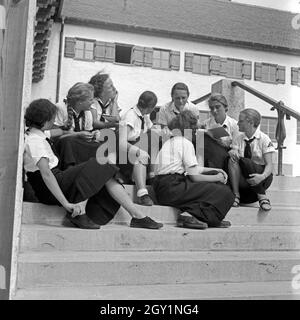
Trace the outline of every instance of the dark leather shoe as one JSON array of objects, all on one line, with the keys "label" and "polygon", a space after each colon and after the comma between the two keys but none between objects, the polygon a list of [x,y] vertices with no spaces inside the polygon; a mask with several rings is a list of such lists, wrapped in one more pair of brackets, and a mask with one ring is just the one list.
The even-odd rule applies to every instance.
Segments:
[{"label": "dark leather shoe", "polygon": [[141,197],[138,197],[138,201],[140,205],[148,206],[152,206],[154,204],[153,201],[149,195],[150,194],[146,194]]},{"label": "dark leather shoe", "polygon": [[130,225],[130,227],[139,228],[155,229],[159,229],[164,226],[163,225],[162,223],[159,223],[150,218],[151,217],[146,216],[146,217],[141,219],[133,218],[132,219]]},{"label": "dark leather shoe", "polygon": [[72,218],[71,214],[67,214],[67,217],[71,223],[72,222],[76,227],[83,229],[100,229],[100,225],[94,223],[86,214],[82,215],[77,215],[76,217]]},{"label": "dark leather shoe", "polygon": [[227,228],[231,226],[231,225],[230,221],[228,221],[222,220],[224,221],[221,221],[219,225],[213,226],[215,228]]},{"label": "dark leather shoe", "polygon": [[187,228],[196,229],[205,229],[209,226],[207,224],[201,221],[192,216],[189,216],[179,215],[177,219],[177,227]]}]

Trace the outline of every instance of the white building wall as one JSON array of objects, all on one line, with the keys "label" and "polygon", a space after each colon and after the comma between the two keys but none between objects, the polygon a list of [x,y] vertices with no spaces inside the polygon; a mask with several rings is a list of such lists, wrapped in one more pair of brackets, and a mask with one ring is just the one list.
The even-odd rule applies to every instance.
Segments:
[{"label": "white building wall", "polygon": [[[300,87],[290,85],[291,79],[291,67],[300,67],[300,57],[269,52],[212,44],[196,42],[116,31],[104,30],[81,26],[65,25],[64,37],[75,37],[128,44],[181,51],[181,62],[179,71],[168,71],[136,66],[104,62],[92,62],[77,60],[63,57],[61,74],[60,101],[65,97],[68,90],[75,82],[81,81],[86,82],[98,71],[103,70],[109,73],[119,92],[119,103],[123,111],[128,109],[136,103],[139,96],[144,90],[150,90],[157,93],[159,106],[170,100],[170,89],[177,82],[185,82],[189,87],[191,100],[198,98],[211,91],[212,84],[223,78],[219,76],[206,76],[184,71],[184,52],[190,52],[248,60],[252,61],[252,80],[244,80],[245,83],[260,91],[276,100],[282,100],[288,107],[300,112]],[[45,77],[41,82],[34,84],[32,98],[45,97],[55,102],[57,64],[60,26],[55,24],[51,36]],[[286,84],[270,84],[254,81],[254,62],[264,62],[282,65],[286,67]],[[296,145],[296,119],[286,120],[287,136],[284,144],[288,147],[284,152],[284,163],[293,163],[295,175],[300,175],[300,165],[294,160],[300,157],[300,145]],[[246,93],[245,105],[256,109],[264,116],[276,117],[277,113],[269,110],[271,106],[251,95]],[[200,108],[208,109],[207,104],[203,103]]]}]

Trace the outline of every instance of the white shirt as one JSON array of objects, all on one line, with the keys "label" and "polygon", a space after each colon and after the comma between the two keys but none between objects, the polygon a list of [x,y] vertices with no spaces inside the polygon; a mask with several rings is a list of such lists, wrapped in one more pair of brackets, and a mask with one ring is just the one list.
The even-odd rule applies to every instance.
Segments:
[{"label": "white shirt", "polygon": [[275,152],[275,149],[270,138],[264,133],[257,129],[253,135],[249,138],[244,134],[246,133],[241,133],[237,136],[235,138],[232,143],[232,145],[233,149],[238,150],[240,157],[244,157],[244,152],[245,146],[246,144],[244,140],[249,140],[254,137],[256,138],[251,142],[250,146],[251,148],[252,156],[251,160],[252,160],[256,163],[261,165],[265,165],[265,162],[263,156],[264,154],[272,152]]},{"label": "white shirt", "polygon": [[214,117],[211,117],[203,122],[203,125],[205,129],[212,129],[218,127],[224,127],[224,129],[228,132],[229,136],[219,138],[227,145],[225,146],[230,147],[233,139],[235,136],[239,135],[239,128],[236,120],[226,115],[224,122],[220,124],[216,122]]},{"label": "white shirt", "polygon": [[[175,106],[174,102],[171,101],[166,104],[160,108],[158,116],[158,124],[167,126],[169,122],[177,116],[180,112]],[[196,116],[198,119],[200,114],[199,110],[196,105],[191,102],[188,101],[185,105],[183,109],[184,110],[189,110],[193,112]]]},{"label": "white shirt", "polygon": [[[67,107],[65,104],[56,104],[58,110],[54,124],[60,127],[66,125],[68,120],[68,116]],[[93,130],[93,119],[91,111],[87,110],[86,112],[85,110],[85,126],[84,130],[89,131]],[[74,129],[75,127],[75,125],[73,117],[72,118],[72,127],[70,128]],[[80,118],[79,122],[81,129],[82,127],[82,118]],[[77,114],[75,110],[74,111],[77,117],[78,116],[78,112]]]},{"label": "white shirt", "polygon": [[50,145],[46,140],[46,138],[50,138],[44,132],[40,130],[35,128],[31,128],[28,133],[25,134],[25,138],[24,151],[23,158],[24,168],[26,172],[34,172],[39,170],[37,164],[41,158],[48,158],[50,170],[58,165],[58,159],[53,152]]},{"label": "white shirt", "polygon": [[[118,116],[121,110],[118,105],[117,102],[117,98],[116,96],[113,100],[109,100],[106,105],[107,106],[104,111],[98,101],[99,100],[103,104],[101,100],[99,98],[94,101],[91,106],[91,110],[92,109],[96,110],[97,116],[97,120],[100,120],[102,115],[103,114],[115,116]],[[108,121],[106,120],[105,120],[106,122]]]},{"label": "white shirt", "polygon": [[147,132],[153,125],[149,115],[142,115],[138,107],[134,105],[134,107],[128,110],[123,116],[121,120],[121,124],[126,126],[127,125],[132,129],[129,133],[128,138],[127,136],[128,141],[134,141],[139,138],[142,132],[142,120],[139,118],[142,117],[144,118],[144,126],[143,133]]},{"label": "white shirt", "polygon": [[162,147],[157,156],[155,164],[156,164],[155,175],[172,174],[177,173],[182,174],[186,172],[188,168],[194,166],[198,164],[195,153],[194,147],[191,141],[181,136],[175,136],[164,143]]}]

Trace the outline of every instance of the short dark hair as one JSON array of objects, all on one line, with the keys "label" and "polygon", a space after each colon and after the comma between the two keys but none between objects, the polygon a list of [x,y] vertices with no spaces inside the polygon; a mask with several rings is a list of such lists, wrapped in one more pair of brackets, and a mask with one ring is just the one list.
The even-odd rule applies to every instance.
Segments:
[{"label": "short dark hair", "polygon": [[173,86],[171,90],[171,95],[172,97],[176,89],[177,90],[183,90],[187,92],[188,96],[189,96],[190,93],[189,92],[188,86],[184,83],[179,82],[174,85]]},{"label": "short dark hair", "polygon": [[184,135],[184,130],[187,129],[197,129],[197,125],[198,121],[197,117],[192,111],[188,110],[184,110],[174,118],[168,123],[168,127],[170,130],[179,129]]},{"label": "short dark hair", "polygon": [[252,108],[246,108],[241,111],[240,114],[244,114],[246,119],[249,121],[251,121],[253,123],[253,127],[256,128],[260,125],[261,120],[261,116],[259,112],[256,110]]},{"label": "short dark hair", "polygon": [[94,96],[97,98],[99,98],[101,95],[103,91],[103,86],[105,81],[109,78],[109,74],[105,73],[104,73],[100,71],[101,72],[99,72],[90,78],[89,83],[90,84],[94,87]]},{"label": "short dark hair", "polygon": [[137,106],[138,105],[141,109],[145,109],[149,107],[155,108],[154,107],[156,106],[157,102],[157,97],[155,93],[151,91],[144,91],[140,96],[138,100]]},{"label": "short dark hair", "polygon": [[34,127],[38,129],[40,129],[44,126],[47,121],[49,121],[56,115],[57,111],[57,107],[52,102],[47,99],[38,99],[33,101],[32,101],[26,109],[24,119],[25,117],[25,122],[26,126],[30,127]]}]

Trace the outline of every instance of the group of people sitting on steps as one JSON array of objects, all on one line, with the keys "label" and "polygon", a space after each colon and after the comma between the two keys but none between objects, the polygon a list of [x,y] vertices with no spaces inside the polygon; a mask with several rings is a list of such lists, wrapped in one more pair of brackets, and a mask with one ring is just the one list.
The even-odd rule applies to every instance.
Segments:
[{"label": "group of people sitting on steps", "polygon": [[[146,91],[141,94],[136,104],[121,117],[117,99],[118,93],[109,75],[99,72],[92,77],[88,83],[77,83],[70,88],[64,103],[55,105],[47,99],[39,99],[32,101],[25,111],[26,132],[25,136],[24,167],[28,181],[32,187],[37,198],[41,203],[64,206],[67,218],[77,227],[87,229],[96,229],[112,220],[122,205],[131,216],[130,227],[154,229],[159,229],[164,225],[143,214],[142,206],[136,206],[125,190],[123,183],[134,182],[136,186],[138,203],[143,206],[153,206],[153,200],[145,186],[151,182],[158,204],[179,208],[177,226],[186,228],[203,229],[210,227],[229,227],[231,222],[223,220],[231,207],[237,207],[242,203],[250,203],[258,201],[261,209],[267,211],[272,208],[266,192],[272,181],[272,156],[275,150],[269,137],[259,130],[261,116],[256,110],[248,108],[240,112],[238,122],[227,115],[228,105],[225,97],[220,94],[212,94],[208,101],[211,117],[201,124],[198,107],[189,101],[189,88],[183,83],[176,83],[171,90],[172,101],[160,108],[154,125],[150,119],[157,104],[157,96],[152,91]],[[223,128],[227,134],[218,138],[212,134],[214,128]]]}]

